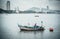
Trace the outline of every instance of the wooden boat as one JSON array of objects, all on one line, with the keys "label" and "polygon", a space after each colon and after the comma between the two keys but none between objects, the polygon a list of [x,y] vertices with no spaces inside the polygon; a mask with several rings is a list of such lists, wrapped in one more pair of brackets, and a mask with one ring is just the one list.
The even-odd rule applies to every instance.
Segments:
[{"label": "wooden boat", "polygon": [[21,31],[43,31],[44,29],[45,28],[41,26],[41,27],[36,26],[35,28],[35,26],[33,27],[22,26],[18,25]]},{"label": "wooden boat", "polygon": [[36,24],[32,27],[26,26],[18,25],[18,27],[19,27],[21,31],[44,31],[45,30],[43,26],[37,26]]}]

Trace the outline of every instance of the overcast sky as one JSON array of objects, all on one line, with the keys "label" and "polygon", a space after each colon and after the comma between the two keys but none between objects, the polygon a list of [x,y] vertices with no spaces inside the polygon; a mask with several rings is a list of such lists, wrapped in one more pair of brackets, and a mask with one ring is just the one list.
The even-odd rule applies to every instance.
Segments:
[{"label": "overcast sky", "polygon": [[[15,10],[14,9],[18,7],[19,7],[20,10],[26,10],[32,7],[45,8],[46,8],[47,4],[50,8],[51,9],[59,9],[60,11],[60,0],[10,0],[10,3],[11,7],[10,5],[11,9]],[[0,8],[6,9],[6,2],[9,0],[0,0]]]}]

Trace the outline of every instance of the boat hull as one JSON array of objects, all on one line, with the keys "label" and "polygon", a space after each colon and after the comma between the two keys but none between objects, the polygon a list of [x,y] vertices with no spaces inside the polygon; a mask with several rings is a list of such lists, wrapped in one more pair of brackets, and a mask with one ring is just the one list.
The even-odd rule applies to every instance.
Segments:
[{"label": "boat hull", "polygon": [[46,29],[42,28],[29,28],[23,27],[19,27],[21,31],[44,31]]},{"label": "boat hull", "polygon": [[19,29],[22,31],[44,31],[44,29],[33,30],[23,29]]}]

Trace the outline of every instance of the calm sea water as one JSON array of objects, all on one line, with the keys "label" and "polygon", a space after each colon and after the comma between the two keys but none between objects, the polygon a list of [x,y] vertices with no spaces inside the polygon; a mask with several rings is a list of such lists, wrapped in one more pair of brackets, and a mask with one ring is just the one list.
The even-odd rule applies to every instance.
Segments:
[{"label": "calm sea water", "polygon": [[[0,14],[0,39],[60,39],[60,14]],[[41,25],[41,21],[43,21],[43,24],[45,28],[45,31],[41,32],[42,31],[28,31],[30,32],[26,31],[20,31],[18,25],[18,24],[23,25],[28,25],[29,22],[31,24],[28,26],[33,26],[36,22],[38,26],[39,25],[40,26]],[[49,28],[52,27],[54,28],[54,31],[52,32],[49,31]],[[35,17],[35,16],[39,16],[40,17]]]}]

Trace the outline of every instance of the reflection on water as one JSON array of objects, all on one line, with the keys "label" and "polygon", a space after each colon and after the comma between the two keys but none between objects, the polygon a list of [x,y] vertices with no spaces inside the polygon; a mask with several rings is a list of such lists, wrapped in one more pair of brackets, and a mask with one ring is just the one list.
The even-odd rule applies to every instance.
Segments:
[{"label": "reflection on water", "polygon": [[[37,15],[35,14],[0,14],[0,39],[60,39],[60,30],[59,32],[60,26],[60,17],[59,19],[60,15],[59,14],[36,14],[40,16],[38,17],[40,18],[35,18],[34,15]],[[44,22],[45,31],[41,32],[43,31],[20,31],[18,25],[17,26],[18,23],[23,25],[27,25],[28,22],[32,25],[37,22],[39,26],[42,19]],[[50,28],[48,27],[53,27],[54,29],[53,33],[52,31],[51,33],[48,29]],[[38,19],[38,23],[37,21]],[[30,18],[30,19],[29,20],[29,18]],[[27,22],[27,20],[28,20],[28,21]]]}]

